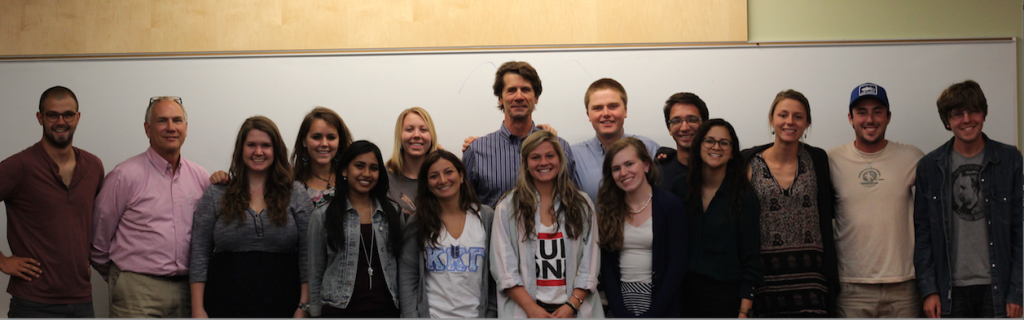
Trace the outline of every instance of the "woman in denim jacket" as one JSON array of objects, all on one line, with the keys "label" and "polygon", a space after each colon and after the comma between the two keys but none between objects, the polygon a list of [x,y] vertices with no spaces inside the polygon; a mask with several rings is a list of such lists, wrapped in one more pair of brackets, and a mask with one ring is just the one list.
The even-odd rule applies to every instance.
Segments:
[{"label": "woman in denim jacket", "polygon": [[481,204],[465,177],[465,167],[456,155],[444,150],[437,150],[426,155],[417,176],[418,188],[415,203],[418,212],[411,217],[405,230],[404,245],[399,263],[400,301],[403,318],[496,318],[494,284],[490,274],[488,257],[493,210]]},{"label": "woman in denim jacket", "polygon": [[529,317],[590,318],[603,316],[602,306],[595,296],[600,259],[595,215],[592,202],[586,194],[577,190],[571,179],[565,154],[556,136],[548,131],[537,131],[526,138],[522,147],[522,158],[517,185],[499,201],[495,214],[491,240],[491,271],[495,279],[498,291],[497,311],[500,318],[514,317],[521,318]]},{"label": "woman in denim jacket", "polygon": [[388,179],[382,176],[383,162],[378,146],[362,139],[353,143],[343,154],[340,160],[337,173],[345,182],[338,185],[336,197],[325,210],[317,209],[311,216],[309,228],[309,250],[310,314],[314,316],[335,317],[357,317],[362,318],[379,317],[398,318],[399,314],[397,295],[397,266],[396,255],[400,252],[403,221],[395,203],[387,198]]}]

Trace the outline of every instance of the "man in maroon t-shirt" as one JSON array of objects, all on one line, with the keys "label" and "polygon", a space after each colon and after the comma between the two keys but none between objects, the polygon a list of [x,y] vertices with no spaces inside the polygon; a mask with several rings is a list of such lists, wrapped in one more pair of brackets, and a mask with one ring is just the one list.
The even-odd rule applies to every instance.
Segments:
[{"label": "man in maroon t-shirt", "polygon": [[12,296],[8,317],[13,318],[36,317],[54,318],[69,317],[94,317],[89,259],[91,227],[94,201],[104,177],[104,170],[100,159],[92,154],[72,146],[73,135],[80,118],[77,99],[72,91],[64,87],[57,86],[47,89],[41,96],[36,117],[43,130],[43,136],[40,142],[0,162],[0,201],[4,202],[7,210],[8,238],[12,255],[6,258],[0,253],[0,272],[11,276],[7,290]]}]

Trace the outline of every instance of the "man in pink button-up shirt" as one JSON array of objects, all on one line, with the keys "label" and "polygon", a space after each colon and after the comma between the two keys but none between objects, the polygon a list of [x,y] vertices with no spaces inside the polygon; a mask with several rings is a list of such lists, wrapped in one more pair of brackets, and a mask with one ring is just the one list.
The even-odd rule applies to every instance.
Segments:
[{"label": "man in pink button-up shirt", "polygon": [[180,148],[187,135],[187,115],[178,97],[159,97],[151,99],[147,111],[144,126],[151,146],[143,153],[118,164],[106,177],[102,188],[96,199],[93,222],[94,237],[92,242],[91,263],[109,282],[111,299],[110,316],[135,318],[154,317],[186,318],[192,316],[188,277],[189,255],[193,210],[209,183],[207,170],[181,157]]}]

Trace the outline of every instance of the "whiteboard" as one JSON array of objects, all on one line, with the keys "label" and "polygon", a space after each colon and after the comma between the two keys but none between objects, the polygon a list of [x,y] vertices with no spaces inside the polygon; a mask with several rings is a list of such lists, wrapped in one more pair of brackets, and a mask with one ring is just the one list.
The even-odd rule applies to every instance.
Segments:
[{"label": "whiteboard", "polygon": [[[664,146],[675,146],[664,124],[662,106],[672,93],[687,91],[696,93],[708,104],[711,118],[723,118],[735,124],[743,148],[773,141],[767,121],[769,107],[776,93],[786,89],[800,90],[810,100],[812,123],[805,142],[826,149],[853,141],[854,135],[847,119],[850,91],[861,82],[873,82],[887,88],[893,114],[886,138],[920,147],[926,154],[952,137],[938,118],[935,101],[944,88],[970,78],[981,84],[990,106],[984,130],[990,138],[1015,145],[1021,134],[1017,127],[1016,64],[1014,41],[988,41],[824,45],[733,46],[418,52],[360,54],[98,59],[0,62],[0,158],[5,158],[41,140],[41,129],[35,119],[39,95],[48,87],[62,84],[77,93],[82,115],[74,144],[99,156],[108,171],[118,163],[145,150],[149,144],[142,127],[149,96],[180,95],[189,116],[189,129],[182,155],[212,171],[227,169],[238,127],[250,115],[264,115],[275,121],[288,142],[293,141],[303,116],[315,106],[331,107],[341,115],[356,138],[374,141],[388,159],[394,144],[394,125],[399,112],[414,105],[425,108],[433,116],[440,145],[458,154],[464,137],[483,135],[498,129],[503,118],[491,89],[497,65],[510,60],[528,61],[538,70],[544,87],[534,114],[535,123],[549,123],[571,144],[595,135],[584,111],[583,96],[590,82],[607,76],[623,83],[629,96],[625,132],[647,136]],[[93,279],[98,316],[106,316],[106,285],[97,275]],[[9,255],[5,237],[0,247]],[[2,286],[8,278],[0,276]]]}]

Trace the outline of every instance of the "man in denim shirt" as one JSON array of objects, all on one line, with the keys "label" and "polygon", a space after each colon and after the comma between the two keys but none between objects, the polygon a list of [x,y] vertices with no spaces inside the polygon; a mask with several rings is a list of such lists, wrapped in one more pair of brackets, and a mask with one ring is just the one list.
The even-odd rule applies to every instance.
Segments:
[{"label": "man in denim shirt", "polygon": [[1022,155],[1016,148],[990,139],[982,131],[987,113],[987,102],[979,85],[972,80],[951,85],[940,96],[937,102],[940,117],[947,129],[953,132],[954,138],[921,159],[918,165],[914,208],[915,242],[914,263],[920,292],[924,298],[923,307],[928,317],[1021,317],[1022,291],[1022,215],[1024,211],[1022,196]]}]

